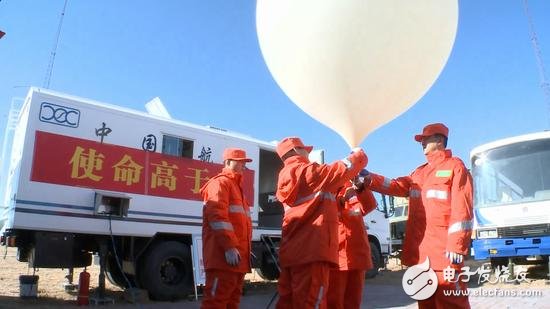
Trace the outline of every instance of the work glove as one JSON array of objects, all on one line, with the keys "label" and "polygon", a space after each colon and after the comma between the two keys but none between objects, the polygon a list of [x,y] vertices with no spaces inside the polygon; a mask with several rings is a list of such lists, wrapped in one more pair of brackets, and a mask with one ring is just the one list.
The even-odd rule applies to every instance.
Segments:
[{"label": "work glove", "polygon": [[363,169],[359,172],[358,176],[361,180],[361,182],[364,182],[365,177],[370,177],[370,172],[368,171],[369,170]]},{"label": "work glove", "polygon": [[455,264],[461,264],[463,261],[463,255],[459,254],[460,253],[450,252],[446,252],[446,257],[449,259],[450,263]]},{"label": "work glove", "polygon": [[368,175],[368,171],[364,169],[359,172],[359,174],[353,179],[352,180],[352,186],[356,191],[357,192],[362,192],[365,186],[365,178],[364,180],[365,171]]},{"label": "work glove", "polygon": [[357,183],[361,185],[357,185],[357,187],[362,188],[363,188],[366,186],[370,185],[371,180],[370,173],[368,170],[364,169],[362,169],[359,173],[356,178],[357,180],[358,181],[353,184]]},{"label": "work glove", "polygon": [[231,248],[225,251],[225,258],[227,263],[232,266],[237,266],[239,263],[241,258],[240,255],[239,251],[235,248]]}]

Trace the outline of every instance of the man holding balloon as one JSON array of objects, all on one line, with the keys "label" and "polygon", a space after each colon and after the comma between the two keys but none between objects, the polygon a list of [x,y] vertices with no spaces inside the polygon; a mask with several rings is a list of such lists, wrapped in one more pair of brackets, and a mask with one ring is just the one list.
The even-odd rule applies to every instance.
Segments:
[{"label": "man holding balloon", "polygon": [[[443,69],[453,47],[458,25],[458,0],[422,0],[408,1],[358,0],[336,1],[302,0],[257,0],[256,23],[259,42],[263,57],[275,81],[292,101],[305,112],[342,136],[350,147],[355,147],[371,132],[406,111],[426,93]],[[442,270],[450,263],[456,268],[460,266],[470,242],[472,211],[472,192],[471,177],[462,162],[445,149],[448,130],[443,124],[426,127],[424,132],[416,138],[423,146],[428,162],[414,171],[411,175],[392,180],[373,174],[371,187],[376,191],[399,196],[409,196],[413,214],[409,216],[404,251],[406,265],[414,265],[429,256],[434,270]],[[318,203],[329,204],[330,196],[341,184],[357,174],[358,170],[342,172],[337,163],[327,166],[310,166],[307,160],[308,147],[280,148],[297,152],[292,158],[280,153],[279,146],[290,146],[283,141],[276,149],[286,165],[280,175],[277,196],[287,206],[284,216],[280,257],[283,268],[279,281],[280,305],[296,300],[296,296],[303,297],[301,305],[309,296],[299,288],[319,291],[320,296],[325,294],[318,282],[325,270],[321,263],[338,263],[328,252],[333,244],[331,236],[316,237],[318,233],[335,227],[334,207],[310,207],[309,203],[299,204],[307,192],[314,195]],[[456,307],[469,308],[467,297],[445,297],[440,294],[443,285],[430,300],[418,302],[421,308],[429,306],[440,308]],[[299,271],[310,276],[309,281],[295,279]],[[316,180],[307,171],[318,172],[322,175]],[[322,216],[316,212],[327,211]],[[303,235],[293,239],[293,235]]]},{"label": "man holding balloon", "polygon": [[366,165],[368,160],[366,155],[362,149],[356,147],[346,159],[329,164],[320,164],[309,161],[308,155],[314,147],[304,145],[300,138],[294,137],[287,137],[279,142],[277,146],[277,153],[285,164],[279,174],[276,196],[284,207],[284,214],[282,226],[282,236],[279,252],[279,261],[281,268],[281,272],[278,283],[279,300],[277,304],[277,309],[288,308],[326,308],[326,296],[328,288],[330,268],[338,267],[338,215],[335,196],[337,190],[356,176]]},{"label": "man holding balloon", "polygon": [[421,143],[427,162],[416,169],[408,176],[391,179],[372,173],[366,177],[365,182],[371,190],[390,195],[409,197],[409,214],[406,226],[402,257],[402,264],[409,266],[416,265],[423,262],[429,257],[430,267],[436,272],[438,279],[438,286],[434,295],[427,299],[418,301],[419,308],[470,308],[468,296],[446,296],[454,293],[442,291],[460,290],[465,291],[466,287],[464,282],[452,283],[444,280],[442,271],[449,266],[460,272],[464,258],[470,246],[473,221],[472,177],[462,161],[458,158],[452,156],[451,150],[446,149],[449,130],[443,123],[434,123],[424,127],[423,132],[415,136],[415,140]]}]

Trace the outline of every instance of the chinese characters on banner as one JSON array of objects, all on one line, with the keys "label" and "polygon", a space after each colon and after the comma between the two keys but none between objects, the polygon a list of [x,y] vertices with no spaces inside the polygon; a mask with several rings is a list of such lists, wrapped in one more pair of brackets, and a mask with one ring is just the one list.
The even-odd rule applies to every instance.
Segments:
[{"label": "chinese characters on banner", "polygon": [[[35,144],[31,180],[41,182],[106,190],[192,200],[202,200],[199,189],[211,177],[219,173],[224,165],[185,158],[172,156],[120,146],[39,131],[36,131]],[[253,188],[254,170],[245,170],[243,180],[244,194],[249,202],[253,202]]]}]

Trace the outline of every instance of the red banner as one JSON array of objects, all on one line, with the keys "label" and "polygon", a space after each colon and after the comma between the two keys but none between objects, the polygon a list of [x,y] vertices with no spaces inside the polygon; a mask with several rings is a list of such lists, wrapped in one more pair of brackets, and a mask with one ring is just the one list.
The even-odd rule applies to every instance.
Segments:
[{"label": "red banner", "polygon": [[[202,200],[199,189],[207,180],[221,172],[223,165],[136,149],[39,131],[37,131],[35,138],[34,156],[31,174],[31,180],[41,182],[105,190],[192,200]],[[254,170],[246,170],[244,174],[243,189],[249,204],[253,202],[253,188]]]}]

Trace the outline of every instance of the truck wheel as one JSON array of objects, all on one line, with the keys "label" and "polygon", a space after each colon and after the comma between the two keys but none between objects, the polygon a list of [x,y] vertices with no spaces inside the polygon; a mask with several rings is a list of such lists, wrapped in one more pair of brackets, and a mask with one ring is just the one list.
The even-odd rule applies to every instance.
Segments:
[{"label": "truck wheel", "polygon": [[[122,288],[129,288],[128,283],[125,279],[112,252],[109,252],[106,257],[106,270],[105,274],[108,281],[112,284]],[[135,287],[136,285],[134,276],[126,274],[126,276],[131,285]]]},{"label": "truck wheel", "polygon": [[124,288],[128,288],[127,284],[124,279],[123,275],[117,264],[116,260],[110,253],[106,256],[105,273],[106,277],[110,283],[119,287]]},{"label": "truck wheel", "polygon": [[500,266],[507,266],[508,264],[508,258],[504,257],[492,257],[494,258],[490,258],[491,268],[494,269],[495,269]]},{"label": "truck wheel", "polygon": [[279,276],[279,271],[277,268],[276,262],[272,260],[274,259],[266,252],[264,252],[262,258],[261,262],[260,267],[256,269],[260,277],[266,280],[274,280],[278,278]]},{"label": "truck wheel", "polygon": [[188,246],[176,241],[165,241],[151,247],[146,255],[143,259],[143,271],[139,277],[141,284],[149,293],[149,297],[154,300],[167,301],[183,298],[191,292],[193,288],[192,262],[190,250]]},{"label": "truck wheel", "polygon": [[373,263],[373,268],[367,271],[366,274],[366,278],[369,279],[373,278],[377,276],[379,271],[378,270],[381,265],[381,255],[380,250],[375,242],[370,242],[371,253],[372,265]]}]

